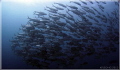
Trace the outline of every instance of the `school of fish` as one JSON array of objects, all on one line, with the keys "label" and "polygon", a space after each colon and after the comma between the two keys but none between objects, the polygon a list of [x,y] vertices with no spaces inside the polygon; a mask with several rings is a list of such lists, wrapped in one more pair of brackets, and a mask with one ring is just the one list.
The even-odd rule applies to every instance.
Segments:
[{"label": "school of fish", "polygon": [[[104,1],[100,1],[94,0],[96,1],[87,0],[85,1],[81,0],[77,0],[75,1],[71,1],[70,0],[69,5],[67,5],[60,3],[56,3],[52,4],[52,7],[50,7],[46,6],[44,10],[48,12],[36,11],[34,11],[34,16],[35,14],[36,18],[32,18],[28,17],[29,21],[26,25],[21,24],[21,28],[18,28],[22,31],[16,34],[15,34],[12,40],[9,41],[13,44],[11,44],[11,47],[15,54],[23,57],[25,62],[36,67],[41,68],[50,68],[51,64],[55,64],[53,68],[75,68],[74,66],[79,59],[84,59],[84,57],[89,56],[95,55],[94,57],[95,59],[99,59],[104,56],[113,52],[117,52],[118,51],[117,47],[119,46],[119,10],[120,9],[116,8],[111,12],[110,13],[104,9],[108,8],[104,6],[110,2]],[[116,7],[119,7],[118,2],[114,1],[111,3],[114,3]],[[87,62],[83,62],[79,65],[81,66],[86,65],[89,63]],[[96,4],[96,7],[92,6],[92,5]],[[87,5],[90,4],[90,6]]]}]

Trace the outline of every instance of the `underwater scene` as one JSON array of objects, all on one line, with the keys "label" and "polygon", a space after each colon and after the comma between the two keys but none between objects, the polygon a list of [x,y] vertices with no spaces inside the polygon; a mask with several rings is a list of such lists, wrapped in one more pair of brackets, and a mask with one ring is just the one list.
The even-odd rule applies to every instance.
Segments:
[{"label": "underwater scene", "polygon": [[2,55],[2,69],[119,69],[119,2],[116,0],[41,0],[6,0],[2,1]]}]

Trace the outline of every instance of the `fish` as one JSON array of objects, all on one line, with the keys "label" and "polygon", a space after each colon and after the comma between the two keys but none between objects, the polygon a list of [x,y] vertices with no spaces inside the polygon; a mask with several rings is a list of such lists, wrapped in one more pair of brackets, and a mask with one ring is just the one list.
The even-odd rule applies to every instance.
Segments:
[{"label": "fish", "polygon": [[81,2],[86,5],[87,5],[87,3],[81,0],[78,0]]},{"label": "fish", "polygon": [[90,7],[94,9],[92,10],[94,10],[99,14],[101,14],[98,10],[93,7]]},{"label": "fish", "polygon": [[106,4],[106,2],[104,1],[100,1],[104,4]]},{"label": "fish", "polygon": [[27,34],[25,33],[18,33],[18,35],[23,35],[23,36]]},{"label": "fish", "polygon": [[66,26],[69,30],[73,32],[76,31],[74,28],[69,25],[66,25]]},{"label": "fish", "polygon": [[70,6],[66,5],[72,9],[78,9],[78,8],[74,6]]},{"label": "fish", "polygon": [[80,6],[82,5],[78,2],[72,1],[70,1],[70,3],[74,3]]},{"label": "fish", "polygon": [[33,19],[28,17],[29,21],[31,21],[35,22],[40,23],[40,20],[36,19]]},{"label": "fish", "polygon": [[72,15],[67,11],[65,12],[71,17],[73,17],[73,15]]},{"label": "fish", "polygon": [[[76,64],[78,64],[78,67],[81,68],[88,65],[90,63],[86,61],[80,61],[82,60],[86,57],[92,57],[97,59],[98,60],[102,57],[108,57],[109,53],[118,53],[118,51],[116,47],[119,45],[119,21],[119,11],[118,6],[114,1],[110,3],[115,6],[112,10],[108,12],[106,9],[109,9],[105,6],[109,4],[109,3],[105,1],[105,3],[101,1],[96,1],[94,2],[90,0],[82,1],[84,0],[80,0],[76,1],[70,1],[66,4],[53,2],[50,7],[46,5],[43,9],[45,11],[34,11],[33,14],[36,17],[32,18],[28,17],[28,22],[25,24],[21,24],[20,28],[18,33],[17,31],[9,41],[11,43],[11,47],[15,54],[20,56],[29,64],[34,66],[38,68],[52,68],[52,64],[54,65],[53,68],[59,68],[60,65],[62,69],[71,68],[76,68]],[[116,64],[116,60],[111,60],[107,62],[111,64]],[[105,44],[108,43],[109,45]]]},{"label": "fish", "polygon": [[65,8],[67,7],[63,4],[59,3],[53,3],[55,4],[59,4],[57,5],[64,7]]},{"label": "fish", "polygon": [[34,11],[34,15],[38,15],[38,17],[41,16],[48,15],[46,13],[42,12],[40,12]]},{"label": "fish", "polygon": [[57,13],[57,11],[53,10],[43,9],[46,10],[52,13]]},{"label": "fish", "polygon": [[84,9],[89,9],[89,7],[85,6],[81,6],[83,10]]},{"label": "fish", "polygon": [[65,17],[70,20],[75,21],[73,17],[67,16]]},{"label": "fish", "polygon": [[43,20],[51,20],[49,18],[43,17],[39,17]]},{"label": "fish", "polygon": [[90,15],[85,15],[89,18],[92,19],[94,18]]},{"label": "fish", "polygon": [[68,19],[65,19],[66,23],[71,23],[73,22],[66,20]]},{"label": "fish", "polygon": [[49,17],[53,19],[54,20],[59,20],[61,18],[57,16],[51,16],[49,13]]},{"label": "fish", "polygon": [[84,16],[79,16],[81,17],[83,22],[85,21],[88,22],[89,20]]},{"label": "fish", "polygon": [[98,2],[98,4],[100,3],[96,0],[95,0],[97,4]]},{"label": "fish", "polygon": [[95,4],[90,0],[86,0],[88,1],[92,4]]},{"label": "fish", "polygon": [[51,8],[46,6],[46,8],[50,8],[48,9],[55,11],[59,11],[57,9]]},{"label": "fish", "polygon": [[85,11],[88,12],[89,12],[95,15],[94,11],[88,7],[82,6]]},{"label": "fish", "polygon": [[99,8],[103,9],[105,8],[101,5],[97,5],[99,6]]},{"label": "fish", "polygon": [[58,14],[64,17],[66,17],[66,14],[62,13],[59,12]]},{"label": "fish", "polygon": [[119,6],[119,2],[117,1],[113,2],[115,3],[115,5]]},{"label": "fish", "polygon": [[65,26],[66,24],[66,23],[59,21],[58,21],[54,23],[58,24],[56,25]]},{"label": "fish", "polygon": [[75,10],[72,10],[68,9],[68,11],[70,11],[77,15],[79,15],[79,11]]},{"label": "fish", "polygon": [[63,8],[57,7],[53,5],[52,6],[59,10],[65,10]]},{"label": "fish", "polygon": [[98,20],[94,18],[93,20],[98,23],[100,22]]}]

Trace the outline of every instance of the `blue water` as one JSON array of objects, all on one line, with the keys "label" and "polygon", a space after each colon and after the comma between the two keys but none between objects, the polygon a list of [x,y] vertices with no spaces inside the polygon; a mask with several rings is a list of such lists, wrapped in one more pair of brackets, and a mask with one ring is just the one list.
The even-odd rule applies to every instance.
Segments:
[{"label": "blue water", "polygon": [[[32,18],[32,17],[34,18],[35,16],[33,14],[34,11],[44,11],[44,7],[49,6],[55,2],[38,3],[29,5],[27,4],[12,2],[4,2],[3,0],[2,5],[2,69],[28,69],[37,68],[30,65],[27,65],[26,62],[24,62],[22,57],[15,55],[11,48],[11,42],[8,40],[11,40],[14,35],[15,34],[16,34],[20,31],[19,29],[21,26],[21,24],[26,24],[28,20],[27,18],[28,16]],[[101,66],[112,66],[109,64],[107,63],[110,59],[115,60],[119,60],[119,55],[118,57],[119,53],[118,55],[119,50],[116,51],[118,52],[112,53],[106,58],[101,58],[100,60],[94,59],[93,60],[93,56],[89,57],[89,56],[84,58],[82,61],[89,61],[89,63],[92,63],[84,67],[83,65],[83,68],[99,68]],[[112,3],[109,4],[105,6],[110,8],[107,9],[107,11],[111,11],[114,7]],[[118,63],[111,65],[114,66],[118,66]],[[68,2],[63,2],[64,4],[68,4],[69,1],[69,0],[68,1]],[[80,68],[78,67],[77,66],[76,64],[76,67],[77,68]]]}]

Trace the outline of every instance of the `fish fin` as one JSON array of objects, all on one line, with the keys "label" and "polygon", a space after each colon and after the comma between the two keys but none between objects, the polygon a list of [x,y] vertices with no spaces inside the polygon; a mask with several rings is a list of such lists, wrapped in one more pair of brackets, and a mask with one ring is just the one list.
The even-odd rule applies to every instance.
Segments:
[{"label": "fish fin", "polygon": [[57,7],[52,4],[52,6],[56,8]]},{"label": "fish fin", "polygon": [[53,4],[51,5],[54,7],[55,7]]},{"label": "fish fin", "polygon": [[47,10],[45,7],[44,10]]},{"label": "fish fin", "polygon": [[35,10],[33,14],[35,15],[36,11]]},{"label": "fish fin", "polygon": [[29,17],[28,15],[28,19],[31,19]]}]

